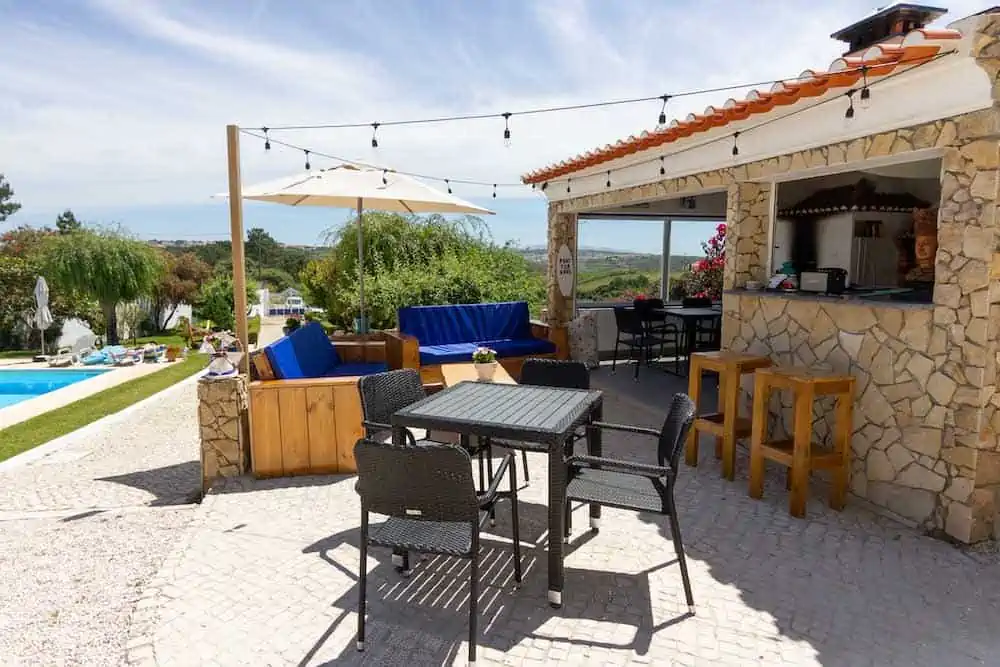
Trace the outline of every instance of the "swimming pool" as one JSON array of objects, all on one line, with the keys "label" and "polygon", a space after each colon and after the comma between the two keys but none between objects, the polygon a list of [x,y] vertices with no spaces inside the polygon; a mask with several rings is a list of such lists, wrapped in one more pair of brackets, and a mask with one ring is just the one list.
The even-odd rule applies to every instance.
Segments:
[{"label": "swimming pool", "polygon": [[111,369],[63,370],[10,370],[0,369],[0,409],[50,392],[96,376],[106,372]]}]

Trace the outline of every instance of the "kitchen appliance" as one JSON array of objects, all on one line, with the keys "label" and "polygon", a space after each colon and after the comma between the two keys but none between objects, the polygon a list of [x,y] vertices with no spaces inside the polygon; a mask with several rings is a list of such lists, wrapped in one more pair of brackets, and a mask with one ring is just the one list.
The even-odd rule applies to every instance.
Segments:
[{"label": "kitchen appliance", "polygon": [[828,294],[841,294],[846,290],[847,272],[840,268],[822,268],[815,271],[803,271],[799,277],[799,290],[803,291]]}]

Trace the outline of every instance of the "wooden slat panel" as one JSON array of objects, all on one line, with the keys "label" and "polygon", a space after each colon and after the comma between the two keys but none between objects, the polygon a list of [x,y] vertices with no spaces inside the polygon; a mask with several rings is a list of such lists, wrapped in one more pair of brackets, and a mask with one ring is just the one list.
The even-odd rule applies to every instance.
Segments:
[{"label": "wooden slat panel", "polygon": [[312,474],[338,472],[339,467],[334,396],[334,389],[330,387],[311,387],[306,389],[306,403],[309,447],[309,469]]},{"label": "wooden slat panel", "polygon": [[306,400],[306,388],[283,387],[278,393],[278,397],[280,412],[280,426],[282,442],[282,457],[284,474],[304,474],[309,472],[309,439],[307,425]]},{"label": "wooden slat panel", "polygon": [[251,390],[252,424],[251,444],[253,473],[258,477],[271,477],[283,475],[281,444],[280,415],[278,392],[261,389]]},{"label": "wooden slat panel", "polygon": [[355,444],[363,435],[360,395],[356,387],[337,386],[333,391],[333,398],[335,406],[336,436],[337,455],[340,473],[351,473],[357,470],[353,452]]}]

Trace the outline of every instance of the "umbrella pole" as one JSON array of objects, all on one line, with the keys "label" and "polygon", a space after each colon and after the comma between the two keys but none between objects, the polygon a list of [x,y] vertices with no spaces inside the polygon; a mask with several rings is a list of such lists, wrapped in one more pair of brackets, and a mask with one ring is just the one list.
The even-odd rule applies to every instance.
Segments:
[{"label": "umbrella pole", "polygon": [[45,356],[45,347],[44,330],[40,328],[41,350],[41,355]]},{"label": "umbrella pole", "polygon": [[358,251],[359,291],[359,320],[358,333],[367,333],[368,329],[365,314],[364,275],[363,219],[363,199],[359,197],[357,201],[358,225],[357,245]]}]

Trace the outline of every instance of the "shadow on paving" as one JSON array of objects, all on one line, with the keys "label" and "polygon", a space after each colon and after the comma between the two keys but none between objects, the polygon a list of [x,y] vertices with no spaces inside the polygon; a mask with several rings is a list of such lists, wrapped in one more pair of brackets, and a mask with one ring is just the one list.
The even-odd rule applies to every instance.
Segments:
[{"label": "shadow on paving", "polygon": [[199,461],[187,461],[185,462],[157,468],[101,478],[94,480],[121,484],[144,491],[155,497],[148,505],[153,506],[168,506],[195,503],[201,499],[201,470]]},{"label": "shadow on paving", "polygon": [[[752,500],[747,493],[748,443],[738,450],[736,481],[728,482],[722,479],[711,436],[700,440],[698,468],[681,463],[676,498],[687,558],[705,563],[715,581],[737,588],[742,603],[770,614],[778,632],[791,639],[810,643],[819,663],[828,666],[880,664],[961,665],[994,664],[1000,652],[995,620],[1000,617],[1000,573],[995,566],[977,563],[959,549],[867,511],[858,498],[850,497],[843,513],[826,507],[826,486],[812,482],[806,520],[789,517],[784,468],[768,463],[763,501]],[[637,384],[620,370],[613,376],[604,368],[593,375],[594,385],[610,393],[625,396],[662,418],[666,401],[676,391],[686,391],[687,379],[643,371]],[[616,442],[614,455],[645,461],[645,454],[636,440]],[[666,517],[640,513],[640,520],[657,527],[664,540],[672,539]],[[703,411],[715,409],[715,381],[703,388]],[[612,411],[611,417],[627,421]]]},{"label": "shadow on paving", "polygon": [[[564,608],[552,609],[547,603],[547,563],[545,547],[546,506],[521,501],[523,581],[519,587],[514,584],[512,545],[501,537],[511,533],[505,504],[499,508],[497,526],[481,538],[478,651],[482,660],[484,649],[505,652],[531,639],[648,654],[654,633],[690,618],[684,603],[684,612],[654,625],[648,577],[668,567],[680,579],[676,560],[672,558],[648,570],[633,574],[569,567],[565,569]],[[414,567],[410,576],[402,576],[391,563],[391,550],[372,547],[368,559],[377,563],[368,572],[367,596],[366,651],[356,651],[352,640],[337,658],[321,663],[312,662],[339,625],[349,620],[356,631],[358,595],[357,584],[331,604],[341,612],[301,659],[298,665],[421,665],[463,663],[467,653],[470,561],[442,556],[411,556]],[[307,547],[303,552],[315,554],[357,583],[358,562],[339,561],[331,555],[341,546],[360,546],[360,529],[353,529],[330,536]],[[631,639],[623,641],[560,633],[558,624],[568,618],[629,624],[636,628]],[[588,531],[570,542],[567,556],[600,535]]]}]

